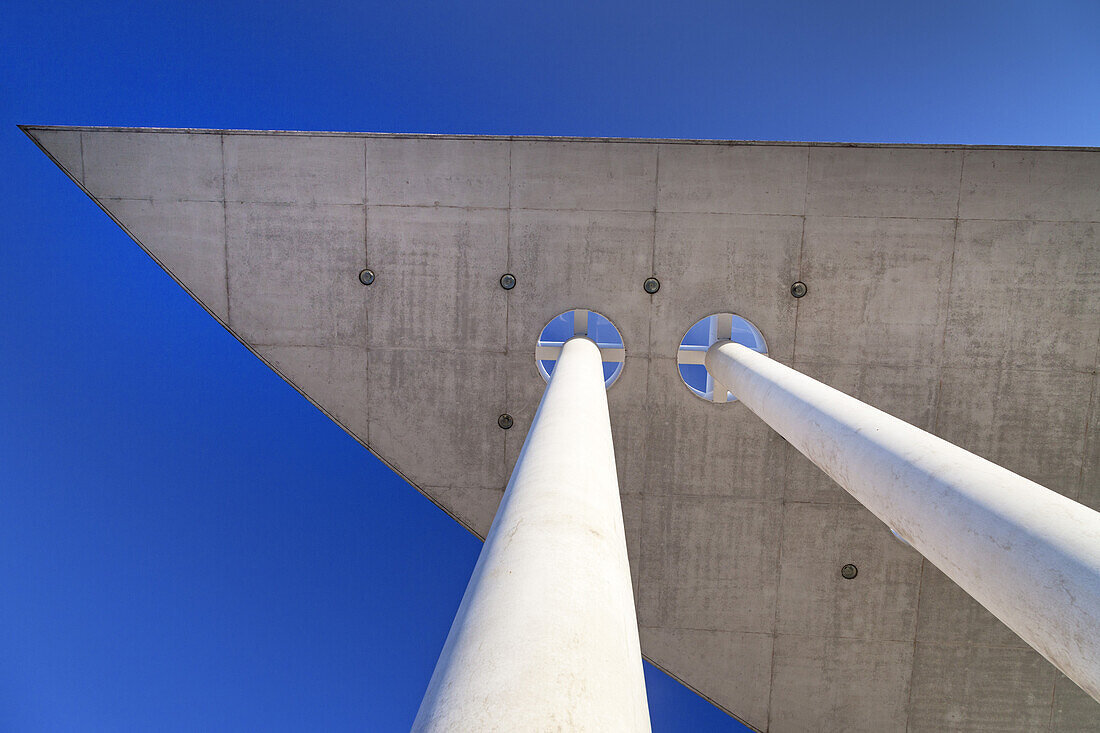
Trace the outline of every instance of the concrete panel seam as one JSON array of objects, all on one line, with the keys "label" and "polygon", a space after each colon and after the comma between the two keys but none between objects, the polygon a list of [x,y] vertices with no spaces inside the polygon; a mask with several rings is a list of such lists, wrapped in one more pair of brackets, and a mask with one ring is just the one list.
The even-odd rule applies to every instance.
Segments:
[{"label": "concrete panel seam", "polygon": [[773,638],[777,635],[771,632],[748,630],[716,628],[706,628],[689,626],[673,625],[665,625],[663,626],[639,623],[639,628],[642,628],[661,631],[689,631],[711,633],[730,633],[742,635],[749,635]]},{"label": "concrete panel seam", "polygon": [[[661,492],[657,494],[652,494],[648,492],[627,492],[633,495],[657,499],[687,500],[685,499],[733,502],[751,507],[773,507],[778,504],[782,503],[782,499],[778,497],[774,499],[745,498],[738,495],[730,494],[709,494]],[[812,502],[800,502],[802,503],[833,507],[836,503]]]},{"label": "concrete panel seam", "polygon": [[928,561],[922,556],[918,581],[917,600],[915,607],[915,621],[913,629],[913,638],[912,642],[913,650],[913,658],[909,666],[909,679],[907,683],[906,706],[905,712],[906,718],[906,725],[905,729],[908,733],[910,725],[910,716],[912,708],[912,702],[913,680],[917,657],[916,653],[917,647],[917,628],[919,624],[919,613],[925,566]]},{"label": "concrete panel seam", "polygon": [[224,135],[220,137],[222,180],[222,195],[223,227],[223,248],[225,272],[226,318],[226,323],[232,323],[231,316],[231,302],[229,290],[230,284],[229,256],[228,251],[228,236],[229,232],[228,219],[228,205],[226,201],[226,177],[225,154],[225,140]]},{"label": "concrete panel seam", "polygon": [[[367,191],[368,187],[369,169],[367,145],[365,139],[362,146],[363,154],[363,220],[364,224],[363,235],[363,268],[370,268],[369,242],[369,205]],[[364,379],[367,386],[368,396],[370,393],[370,355],[371,349],[367,345],[364,356]],[[370,343],[371,311],[368,305],[364,302],[364,328],[366,332],[366,342]],[[366,423],[366,439],[369,444],[370,438],[370,411],[368,406],[368,411]],[[464,523],[460,523],[477,536],[481,537]],[[364,301],[368,295],[364,293]]]},{"label": "concrete panel seam", "polygon": [[[980,649],[1000,649],[1023,652],[1035,651],[1029,646],[962,642],[956,640],[950,641],[933,641],[917,640],[915,644],[924,647],[931,647],[949,649],[969,648]],[[823,636],[814,634],[794,632],[782,632],[774,634],[775,637],[786,637],[810,639],[819,639],[855,641],[888,642],[898,644],[906,643],[911,640],[905,638],[869,637],[863,636],[835,635]],[[698,629],[702,631],[708,631],[726,633],[755,633],[735,630],[719,629],[710,630],[706,629]]]},{"label": "concrete panel seam", "polygon": [[[780,510],[780,537],[776,554],[776,579],[775,604],[773,610],[772,628],[773,640],[778,628],[779,606],[781,599],[781,591],[783,540],[786,520],[786,503],[785,498],[789,482],[790,450],[783,451],[783,473],[781,497],[784,497]],[[801,217],[801,227],[798,256],[796,268],[796,280],[802,281],[802,263],[805,240],[807,205],[810,187],[810,167],[809,158],[811,149],[807,148],[805,157],[804,190]],[[775,681],[777,645],[773,644],[771,652],[771,660],[769,672],[768,699],[766,710],[765,730],[770,728]],[[795,301],[795,308],[792,331],[791,356],[792,361],[797,358],[797,339],[800,304],[802,299],[798,297]]]},{"label": "concrete panel seam", "polygon": [[297,207],[301,207],[312,208],[316,207],[349,208],[357,208],[364,205],[360,203],[339,203],[317,202],[312,201],[307,202],[269,200],[248,200],[228,199],[226,203],[232,203],[236,205],[251,206],[259,205],[268,206]]},{"label": "concrete panel seam", "polygon": [[[153,203],[226,203],[226,199],[174,198],[140,197],[113,196],[104,196],[96,199],[105,202],[124,202],[133,201]],[[232,202],[235,203],[267,203],[265,202]]]},{"label": "concrete panel seam", "polygon": [[[798,357],[797,352],[797,340],[798,324],[800,309],[802,298],[795,299],[795,309],[792,333],[792,341],[791,354],[792,362],[797,362]],[[803,280],[802,267],[806,226],[806,216],[802,215],[802,225],[800,238],[796,277],[799,282]]]},{"label": "concrete panel seam", "polygon": [[[781,503],[780,514],[780,537],[776,554],[776,582],[775,603],[773,608],[772,627],[772,638],[775,638],[778,627],[779,606],[781,595],[783,536],[786,519],[786,501]],[[772,705],[775,686],[775,678],[777,645],[773,643],[771,653],[768,688],[768,700],[766,709],[765,730],[769,729],[772,715]],[[784,451],[784,478],[783,485],[784,493],[786,492],[789,462],[789,451]]]},{"label": "concrete panel seam", "polygon": [[[801,214],[745,211],[687,211],[659,209],[657,214],[689,215],[693,217],[750,217],[801,218],[805,216]],[[1032,218],[962,217],[959,222],[1046,224],[1100,224],[1100,220],[1082,219],[1048,219]],[[509,211],[507,207],[406,204],[371,204],[366,205],[376,208],[481,211]],[[858,220],[955,221],[954,217],[846,216],[812,213],[811,218],[824,220],[847,219]],[[614,214],[639,214],[648,211],[637,209],[595,209],[511,207],[513,211]],[[136,197],[117,196],[104,196],[98,200],[109,201],[186,202],[191,203],[222,203],[223,199]],[[301,202],[224,199],[225,203],[279,206],[299,206]],[[364,205],[359,203],[311,203],[306,206],[345,207],[355,207]],[[54,160],[55,164],[64,170],[64,166]]]},{"label": "concrete panel seam", "polygon": [[1053,731],[1056,695],[1057,689],[1057,677],[1055,677],[1051,685],[1051,690],[1050,713],[1048,725],[1048,729]]},{"label": "concrete panel seam", "polygon": [[370,172],[368,162],[368,153],[366,141],[365,139],[362,146],[363,154],[363,181],[362,202],[364,206],[369,203],[368,194],[368,180]]},{"label": "concrete panel seam", "polygon": [[[651,249],[650,272],[652,276],[657,277],[656,268],[657,211],[659,196],[660,166],[660,145],[655,145],[654,199]],[[648,331],[647,339],[649,356],[654,354],[653,331],[654,312],[653,299],[652,295],[650,301]],[[646,404],[650,404],[649,380],[650,372],[649,365],[647,362],[646,389]]]},{"label": "concrete panel seam", "polygon": [[[874,361],[856,362],[799,359],[790,361],[789,366],[799,365],[810,367],[816,366],[841,367],[871,367],[897,369],[906,369],[915,366],[911,364]],[[1096,370],[1085,368],[1052,367],[1048,368],[1038,367],[991,367],[985,368],[990,371],[1001,369],[1010,371],[1017,374],[1025,373],[1030,374],[1076,374],[1089,375],[1096,374]],[[973,369],[973,365],[945,361],[944,369]],[[666,359],[662,356],[654,355],[648,358]],[[780,359],[774,359],[782,363],[787,363]]]},{"label": "concrete panel seam", "polygon": [[[512,202],[514,183],[512,161],[514,141],[508,140],[508,189],[507,208],[505,214],[505,272],[512,272],[511,253],[511,243],[512,233],[511,224]],[[510,332],[509,325],[511,305],[509,293],[505,293],[504,313],[505,317],[504,332],[504,348],[506,357],[510,352],[509,336]],[[510,388],[511,378],[507,371],[504,376],[504,401],[503,410],[511,413],[510,396]],[[507,472],[508,469],[508,451],[510,432],[505,434],[502,444],[502,464]]]},{"label": "concrete panel seam", "polygon": [[[933,411],[933,421],[932,432],[936,433],[939,427],[940,405],[944,369],[946,360],[946,335],[951,314],[951,297],[954,279],[955,262],[957,249],[959,223],[957,202],[957,208],[952,239],[952,248],[946,292],[943,325],[939,347],[939,353]],[[961,202],[962,171],[960,167],[959,199]]]},{"label": "concrete panel seam", "polygon": [[[469,354],[506,355],[505,351],[501,349],[485,348],[470,348],[459,346],[451,346],[444,348],[428,348],[424,346],[376,346],[371,346],[372,351],[380,353],[409,352],[447,354]],[[319,343],[315,342],[307,343],[292,341],[269,342],[257,340],[252,342],[255,346],[270,347],[319,347],[326,346],[365,347],[367,344],[347,343]]]},{"label": "concrete panel seam", "polygon": [[1085,472],[1088,462],[1091,437],[1090,427],[1095,423],[1095,415],[1097,403],[1097,384],[1100,380],[1100,373],[1095,373],[1090,389],[1089,406],[1086,416],[1084,430],[1083,450],[1078,482],[1077,495],[1073,498],[1079,502],[1085,493]]},{"label": "concrete panel seam", "polygon": [[961,199],[963,183],[965,171],[966,155],[966,151],[961,151],[957,202],[956,205],[955,219],[958,221],[961,208]]},{"label": "concrete panel seam", "polygon": [[[796,277],[797,281],[802,281],[803,277],[802,268],[803,256],[805,241],[807,204],[810,186],[809,150],[807,150],[803,205],[802,210],[802,223],[799,246]],[[792,361],[797,359],[797,340],[799,312],[802,299],[798,297],[795,301],[795,309],[792,336],[791,355]],[[784,494],[786,489],[786,478],[784,484]]]}]

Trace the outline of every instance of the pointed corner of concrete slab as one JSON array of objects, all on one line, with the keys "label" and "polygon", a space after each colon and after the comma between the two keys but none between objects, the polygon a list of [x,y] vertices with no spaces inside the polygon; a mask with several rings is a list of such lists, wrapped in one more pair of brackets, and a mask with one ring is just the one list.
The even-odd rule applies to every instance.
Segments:
[{"label": "pointed corner of concrete slab", "polygon": [[[109,130],[64,126],[18,125],[37,147],[51,160],[159,266],[220,323],[228,328],[228,297],[226,293],[224,214],[224,204],[220,201],[200,202],[118,197],[109,187],[89,185],[85,162],[85,146],[87,136],[110,134]],[[93,160],[87,168],[96,169]],[[98,169],[105,168],[101,160]]]},{"label": "pointed corner of concrete slab", "polygon": [[81,131],[77,128],[57,126],[27,125],[21,124],[17,126],[49,158],[78,185],[82,185],[83,169]]}]

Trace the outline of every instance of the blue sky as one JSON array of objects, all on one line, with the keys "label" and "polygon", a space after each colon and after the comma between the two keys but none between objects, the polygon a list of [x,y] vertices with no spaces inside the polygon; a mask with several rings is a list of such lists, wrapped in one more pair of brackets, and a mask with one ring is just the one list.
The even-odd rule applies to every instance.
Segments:
[{"label": "blue sky", "polygon": [[[192,302],[14,127],[17,123],[420,132],[1065,145],[1100,145],[1100,3],[1091,2],[519,3],[39,3],[8,2],[0,28],[0,369],[0,731],[403,730],[410,723],[481,545],[300,398]],[[655,731],[730,731],[738,724],[650,668],[649,691]]]}]

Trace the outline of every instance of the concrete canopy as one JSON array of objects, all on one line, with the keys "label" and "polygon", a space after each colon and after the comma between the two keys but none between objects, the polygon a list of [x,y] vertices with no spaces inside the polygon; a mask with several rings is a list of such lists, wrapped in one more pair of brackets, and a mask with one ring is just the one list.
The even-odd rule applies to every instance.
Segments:
[{"label": "concrete canopy", "polygon": [[[732,311],[760,326],[776,359],[1089,506],[1100,509],[1100,150],[978,147],[509,138],[322,133],[26,127],[24,131],[142,247],[232,333],[341,426],[473,533],[484,538],[544,386],[532,360],[536,336],[549,318],[575,307],[599,311],[616,323],[626,343],[627,363],[609,398],[644,655],[654,663],[758,731],[1100,730],[1100,707],[742,406],[706,404],[681,385],[674,352],[686,328],[710,312]],[[373,285],[361,286],[357,273],[369,265],[378,275]],[[641,286],[651,274],[662,282],[652,297]],[[497,282],[505,271],[519,282],[507,293]],[[806,298],[790,297],[796,279],[809,285]],[[859,567],[856,580],[840,578],[845,562]],[[504,411],[516,420],[512,431],[496,426]]]}]

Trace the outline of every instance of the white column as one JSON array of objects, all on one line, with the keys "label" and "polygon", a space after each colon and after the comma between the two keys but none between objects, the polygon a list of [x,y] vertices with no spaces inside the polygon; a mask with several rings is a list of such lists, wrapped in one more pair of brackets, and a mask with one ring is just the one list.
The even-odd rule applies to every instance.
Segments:
[{"label": "white column", "polygon": [[573,338],[564,345],[482,550],[413,725],[413,731],[650,731],[650,725],[600,350],[587,338]]},{"label": "white column", "polygon": [[1100,513],[1086,507],[842,393],[739,344],[724,341],[714,344],[706,354],[706,369],[750,409],[992,613],[1096,699],[1100,701]]}]

